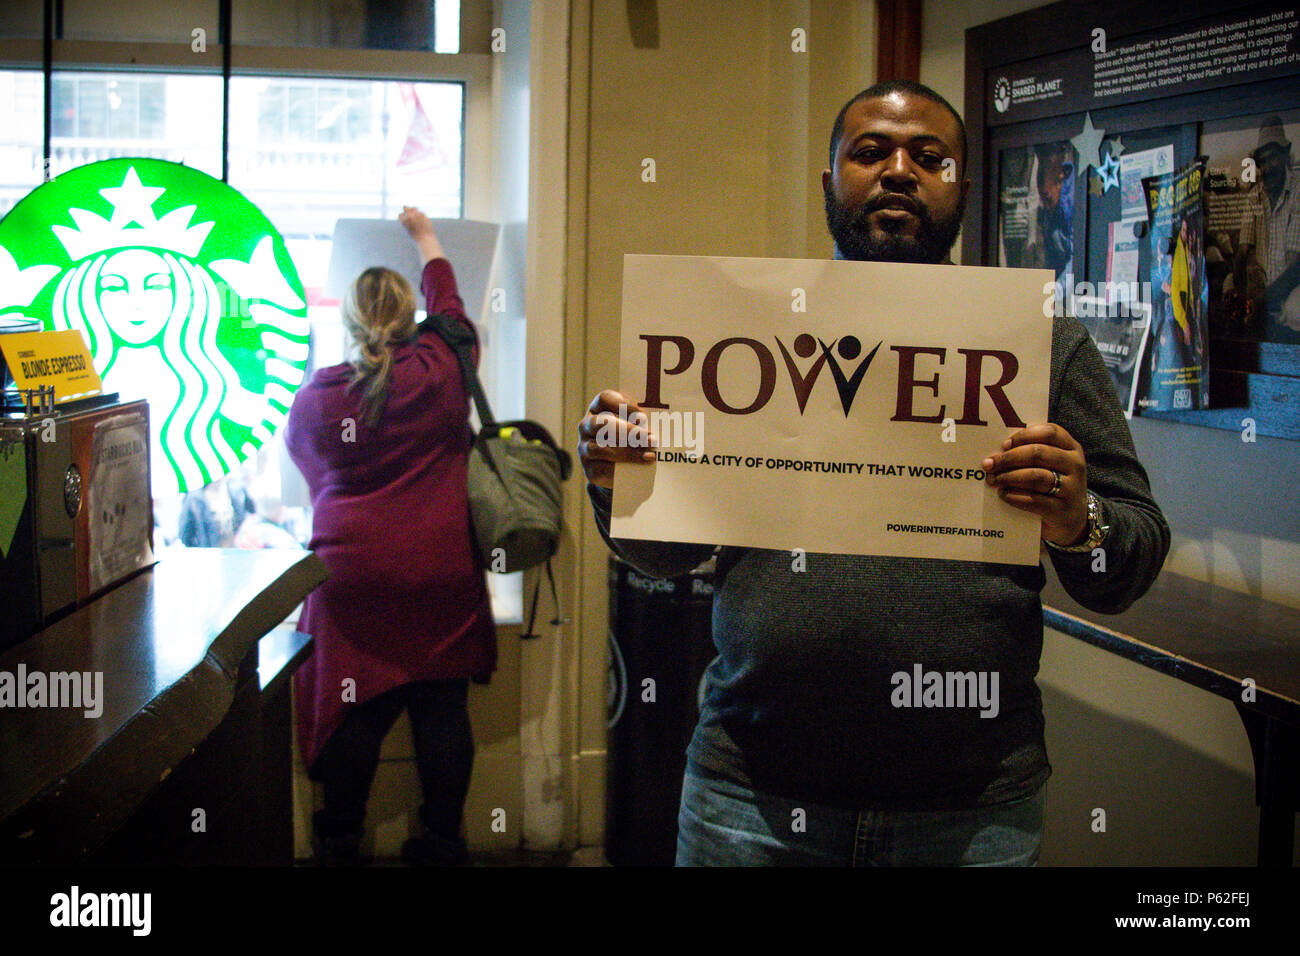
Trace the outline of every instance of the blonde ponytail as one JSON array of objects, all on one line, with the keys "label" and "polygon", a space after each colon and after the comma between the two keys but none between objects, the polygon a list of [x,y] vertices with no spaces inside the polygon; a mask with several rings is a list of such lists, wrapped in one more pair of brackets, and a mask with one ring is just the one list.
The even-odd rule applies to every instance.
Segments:
[{"label": "blonde ponytail", "polygon": [[408,281],[398,273],[382,267],[373,267],[364,271],[348,290],[340,307],[343,323],[351,335],[356,358],[351,361],[355,371],[347,389],[364,386],[362,404],[369,427],[377,426],[385,407],[393,360],[392,349],[409,341],[416,335],[414,293]]}]

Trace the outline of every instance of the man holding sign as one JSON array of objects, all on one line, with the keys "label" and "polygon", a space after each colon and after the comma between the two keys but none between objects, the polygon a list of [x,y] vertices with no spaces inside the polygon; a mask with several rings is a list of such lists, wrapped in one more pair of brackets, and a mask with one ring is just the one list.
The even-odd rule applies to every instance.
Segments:
[{"label": "man holding sign", "polygon": [[[599,529],[615,553],[647,573],[675,577],[718,554],[713,624],[719,655],[707,673],[707,695],[688,755],[679,821],[678,864],[1030,865],[1039,856],[1047,765],[1040,694],[1034,682],[1042,647],[1041,564],[910,556],[885,536],[853,553],[826,553],[830,530],[791,550],[699,544],[688,528],[666,542],[610,537],[616,465],[620,498],[639,493],[656,457],[644,407],[665,408],[662,398],[602,391],[579,426],[579,451]],[[931,469],[958,480],[980,475],[1006,507],[989,494],[985,528],[948,528],[978,534],[997,523],[1032,516],[1066,590],[1089,609],[1118,613],[1144,593],[1162,565],[1170,536],[1135,451],[1108,372],[1083,326],[1069,317],[1053,320],[1046,420],[1013,426],[1015,410],[1000,389],[1014,378],[1014,355],[995,382],[980,381],[981,360],[998,349],[958,350],[977,353],[962,422],[981,424],[981,395],[993,399],[1006,440],[972,456],[965,468]],[[871,87],[846,104],[835,122],[823,185],[836,258],[872,262],[949,264],[967,193],[964,125],[949,103],[928,87],[897,81]],[[911,404],[939,384],[908,363],[927,351],[943,362],[943,349],[892,345],[873,360],[898,365],[898,408],[891,421],[932,430],[937,456],[941,430]],[[874,516],[881,503],[843,495],[817,504],[842,526],[854,525],[854,507]],[[761,502],[746,500],[734,504],[736,512],[762,511],[775,539],[802,531]],[[813,385],[777,337],[802,412]],[[846,450],[846,464],[811,462],[820,469],[872,469],[888,482],[893,465],[855,462]],[[909,301],[901,283],[862,296],[865,315],[881,300]],[[761,396],[773,394],[763,344],[732,335],[761,357]],[[997,302],[971,302],[964,315],[997,315]],[[874,494],[890,507],[905,508],[881,483]],[[792,348],[805,361],[816,351],[810,337]],[[858,361],[857,337],[840,358]],[[846,382],[837,365],[834,384],[844,399]],[[897,277],[915,277],[915,267],[899,267]],[[805,436],[781,434],[787,448]],[[822,343],[827,365],[836,356]],[[713,511],[731,504],[714,498]]]}]

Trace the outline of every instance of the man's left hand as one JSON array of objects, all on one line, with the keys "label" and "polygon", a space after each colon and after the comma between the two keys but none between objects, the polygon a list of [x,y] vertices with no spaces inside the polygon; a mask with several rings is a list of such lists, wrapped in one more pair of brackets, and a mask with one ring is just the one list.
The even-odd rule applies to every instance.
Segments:
[{"label": "man's left hand", "polygon": [[1013,433],[1002,445],[1002,450],[982,460],[987,483],[998,488],[999,497],[1013,506],[1042,517],[1042,538],[1057,545],[1070,546],[1079,542],[1087,531],[1086,462],[1082,447],[1063,427],[1052,423],[1029,426]]}]

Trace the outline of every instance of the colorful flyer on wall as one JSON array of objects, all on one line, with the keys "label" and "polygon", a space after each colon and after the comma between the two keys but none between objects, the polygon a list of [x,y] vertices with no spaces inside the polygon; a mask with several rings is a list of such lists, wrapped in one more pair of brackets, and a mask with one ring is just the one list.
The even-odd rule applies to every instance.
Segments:
[{"label": "colorful flyer on wall", "polygon": [[1136,218],[1145,221],[1147,214],[1146,202],[1142,182],[1144,178],[1173,172],[1174,154],[1172,143],[1156,148],[1124,153],[1119,156],[1120,174],[1121,215],[1124,220]]},{"label": "colorful flyer on wall", "polygon": [[1202,205],[1205,165],[1199,160],[1175,172],[1142,180],[1147,201],[1151,258],[1150,276],[1152,317],[1147,350],[1146,382],[1137,404],[1144,410],[1160,411],[1207,408],[1209,399],[1207,348],[1208,285],[1206,281]]},{"label": "colorful flyer on wall", "polygon": [[1088,331],[1111,377],[1120,404],[1126,418],[1131,418],[1134,411],[1141,371],[1150,329],[1151,305],[1145,302],[1079,296],[1073,300],[1074,315]]},{"label": "colorful flyer on wall", "polygon": [[1141,219],[1126,219],[1108,224],[1107,262],[1106,270],[1108,302],[1116,303],[1123,299],[1131,301],[1141,296],[1131,294],[1139,283],[1140,237],[1145,231],[1145,213]]},{"label": "colorful flyer on wall", "polygon": [[1072,314],[1087,328],[1112,378],[1120,404],[1128,418],[1133,414],[1141,365],[1150,326],[1151,310],[1147,295],[1139,282],[1140,236],[1146,233],[1145,213],[1142,218],[1108,223],[1105,293],[1093,296],[1076,296],[1072,302]]},{"label": "colorful flyer on wall", "polygon": [[640,402],[659,441],[657,462],[619,467],[615,475],[611,530],[614,537],[821,552],[1035,564],[1039,558],[1040,519],[1001,500],[985,482],[980,463],[1014,430],[1046,420],[1051,348],[1052,271],[840,261],[659,256],[624,257],[620,390]]}]

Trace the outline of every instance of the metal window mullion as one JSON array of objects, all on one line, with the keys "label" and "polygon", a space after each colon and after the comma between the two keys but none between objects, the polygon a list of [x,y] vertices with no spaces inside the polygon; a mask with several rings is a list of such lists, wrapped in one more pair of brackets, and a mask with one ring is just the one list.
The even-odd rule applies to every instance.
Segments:
[{"label": "metal window mullion", "polygon": [[232,0],[219,0],[219,17],[218,30],[222,56],[222,130],[221,153],[221,179],[223,183],[229,183],[230,129],[230,88],[232,57]]},{"label": "metal window mullion", "polygon": [[52,73],[54,18],[54,0],[44,0],[44,20],[42,44],[43,98],[43,139],[42,143],[43,161],[43,170],[42,181],[49,181],[52,159]]}]

